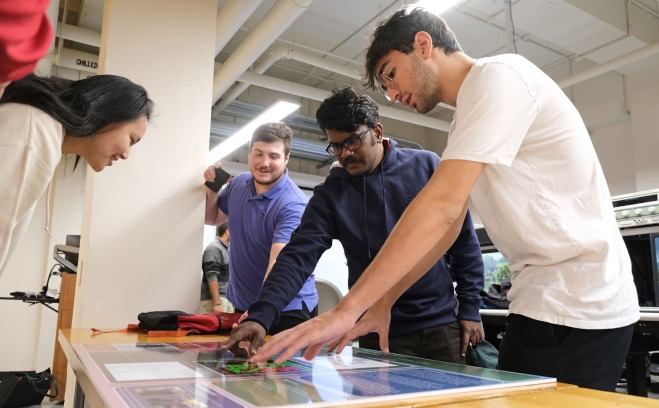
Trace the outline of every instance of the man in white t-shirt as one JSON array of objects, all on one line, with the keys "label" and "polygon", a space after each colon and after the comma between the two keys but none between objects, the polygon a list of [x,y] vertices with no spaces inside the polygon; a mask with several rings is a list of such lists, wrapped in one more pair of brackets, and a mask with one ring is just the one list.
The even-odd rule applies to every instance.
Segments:
[{"label": "man in white t-shirt", "polygon": [[[556,377],[559,381],[602,390],[614,390],[632,339],[633,325],[639,318],[639,307],[627,251],[616,224],[607,184],[584,124],[575,107],[556,84],[532,63],[517,55],[503,55],[475,60],[465,55],[451,30],[442,19],[422,9],[401,10],[377,28],[366,58],[366,80],[369,87],[382,90],[391,101],[401,102],[425,114],[441,102],[457,107],[442,160],[430,181],[408,208],[380,252],[344,300],[333,310],[275,338],[251,359],[258,362],[285,348],[281,361],[301,347],[310,346],[304,356],[311,359],[324,344],[341,348],[353,337],[372,331],[387,333],[385,317],[396,298],[425,271],[424,265],[437,260],[453,242],[471,200],[495,245],[509,259],[512,281],[510,313],[500,350],[499,369]],[[354,325],[364,311],[369,311]]]}]

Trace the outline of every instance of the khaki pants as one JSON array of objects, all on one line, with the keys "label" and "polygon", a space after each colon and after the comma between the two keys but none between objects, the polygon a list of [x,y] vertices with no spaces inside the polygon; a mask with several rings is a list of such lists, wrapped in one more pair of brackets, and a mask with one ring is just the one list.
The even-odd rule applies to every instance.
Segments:
[{"label": "khaki pants", "polygon": [[[200,305],[199,314],[210,314],[214,313],[214,306],[212,298],[211,300],[205,300],[201,301]],[[220,301],[222,312],[230,313],[234,313],[234,307],[225,297],[221,297]]]}]

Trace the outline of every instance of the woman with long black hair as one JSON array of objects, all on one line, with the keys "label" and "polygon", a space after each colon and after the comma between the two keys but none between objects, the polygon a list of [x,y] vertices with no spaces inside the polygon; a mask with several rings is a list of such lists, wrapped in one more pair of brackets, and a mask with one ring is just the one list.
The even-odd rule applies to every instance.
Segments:
[{"label": "woman with long black hair", "polygon": [[73,82],[55,78],[41,78],[32,75],[9,84],[0,100],[0,275],[10,255],[26,231],[38,200],[48,189],[57,166],[64,154],[74,154],[85,159],[92,169],[97,172],[120,159],[127,159],[132,146],[141,140],[147,130],[147,124],[153,113],[153,103],[144,88],[123,77],[111,75],[100,75]]}]

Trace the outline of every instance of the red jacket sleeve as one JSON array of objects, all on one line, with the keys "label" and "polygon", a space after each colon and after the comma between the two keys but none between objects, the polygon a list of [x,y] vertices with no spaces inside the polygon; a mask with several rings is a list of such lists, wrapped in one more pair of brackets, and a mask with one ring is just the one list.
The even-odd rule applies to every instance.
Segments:
[{"label": "red jacket sleeve", "polygon": [[46,13],[50,0],[0,0],[0,83],[19,79],[33,72],[37,63],[47,52],[53,39],[53,32]]}]

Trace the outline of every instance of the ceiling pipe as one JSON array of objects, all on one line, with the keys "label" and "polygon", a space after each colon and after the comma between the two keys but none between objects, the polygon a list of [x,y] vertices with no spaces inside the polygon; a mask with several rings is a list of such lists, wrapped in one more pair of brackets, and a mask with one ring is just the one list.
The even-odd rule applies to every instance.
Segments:
[{"label": "ceiling pipe", "polygon": [[214,105],[243,72],[247,71],[254,62],[313,2],[313,0],[279,0],[268,12],[258,25],[215,73],[213,80],[213,97],[212,102]]},{"label": "ceiling pipe", "polygon": [[576,84],[613,70],[653,55],[659,52],[659,42],[652,45],[645,47],[586,70],[579,73],[563,79],[557,82],[562,89]]},{"label": "ceiling pipe", "polygon": [[509,53],[515,53],[514,35],[514,31],[512,17],[512,7],[511,0],[504,0],[505,20],[505,28],[506,48]]},{"label": "ceiling pipe", "polygon": [[[659,43],[654,44],[632,52],[579,73],[563,79],[557,82],[562,89],[576,84],[602,74],[635,62],[647,57],[651,56],[659,52]],[[346,76],[351,77],[345,70],[351,70],[346,66],[328,61],[323,58],[308,56],[304,53],[286,51],[287,58],[300,60],[302,62],[310,61],[314,58],[319,62],[323,61],[323,65],[312,64],[319,67],[340,73]],[[84,31],[88,31],[87,35],[78,38],[93,38],[98,35],[100,39],[100,33],[90,30],[77,27],[77,32],[81,33]],[[287,88],[279,91],[285,93],[291,93],[298,96],[303,96],[305,95],[290,92],[291,84],[296,86],[301,86],[303,90],[305,88],[315,89],[284,81]],[[342,72],[329,68],[331,64],[343,66]],[[418,123],[420,116],[415,116],[411,123]],[[395,108],[381,107],[380,111],[386,110]],[[252,77],[253,80],[260,82],[256,73],[257,77]],[[85,42],[81,42],[90,45],[94,45],[93,43]],[[267,88],[267,85],[259,85]],[[435,126],[428,126],[434,128],[439,128]],[[80,69],[80,67],[76,67],[73,69]],[[406,113],[404,110],[399,112]],[[247,70],[244,74],[248,74]],[[386,117],[392,117],[384,115],[382,115]],[[324,95],[323,100],[327,95]],[[278,88],[271,88],[276,90]],[[438,122],[447,123],[443,121]],[[272,80],[276,80],[274,77]]]},{"label": "ceiling pipe", "polygon": [[69,40],[76,42],[93,46],[100,48],[101,38],[101,34],[95,31],[59,22],[57,25],[56,35],[62,39]]},{"label": "ceiling pipe", "polygon": [[[262,74],[276,62],[282,59],[288,59],[300,61],[344,76],[358,80],[362,79],[362,75],[348,66],[330,61],[304,52],[300,52],[285,46],[279,46],[271,49],[267,54],[266,58],[256,64],[250,72],[258,74]],[[237,82],[223,95],[222,99],[213,109],[212,117],[223,111],[251,85],[243,82]],[[441,106],[454,110],[454,107],[441,103]],[[417,124],[417,119],[415,116],[413,124]]]},{"label": "ceiling pipe", "polygon": [[216,21],[216,37],[215,56],[217,56],[230,40],[238,31],[244,23],[253,13],[264,0],[229,0],[218,14]]},{"label": "ceiling pipe", "polygon": [[[216,115],[223,111],[247,89],[250,85],[243,82],[235,82],[232,86],[222,97],[222,99],[213,107],[212,116]],[[258,74],[262,74],[277,61],[285,57],[289,53],[289,49],[286,47],[275,47],[269,51],[265,59],[255,64],[251,71]]]},{"label": "ceiling pipe", "polygon": [[[276,62],[282,59],[288,59],[295,60],[352,78],[360,80],[361,78],[360,74],[356,72],[348,66],[330,61],[326,59],[314,56],[310,54],[302,52],[297,52],[292,48],[284,46],[278,46],[269,50],[265,59],[255,64],[251,71],[258,74],[262,74]],[[221,100],[213,109],[213,116],[224,110],[248,88],[249,84],[238,82],[232,86],[230,90],[223,95]]]},{"label": "ceiling pipe", "polygon": [[[254,73],[255,72],[247,71],[238,77],[239,81],[289,94],[298,96],[318,101],[322,101],[330,95],[329,91],[315,88],[284,80]],[[381,116],[419,125],[448,132],[451,123],[415,113],[405,111],[387,106],[380,106],[379,111]]]},{"label": "ceiling pipe", "polygon": [[[307,53],[301,52],[297,52],[292,48],[284,46],[278,46],[269,50],[265,58],[253,66],[251,71],[258,74],[262,74],[276,62],[283,59],[288,59],[300,61],[347,77],[360,80],[361,75],[349,67],[345,65],[333,62],[323,58],[317,57]],[[222,96],[222,100],[214,107],[213,115],[222,111],[250,86],[242,82],[236,82],[231,89]]]},{"label": "ceiling pipe", "polygon": [[55,48],[55,38],[57,34],[57,27],[53,22],[57,22],[59,9],[59,2],[52,1],[46,10],[46,14],[51,24],[51,28],[53,33],[53,37],[46,55],[40,59],[35,68],[35,74],[44,77],[50,77],[52,74],[52,66],[56,56],[54,52]]},{"label": "ceiling pipe", "polygon": [[295,60],[333,72],[353,79],[362,80],[362,74],[349,66],[331,61],[325,58],[318,57],[308,53],[297,51],[289,47],[284,58],[287,59]]},{"label": "ceiling pipe", "polygon": [[[361,82],[363,78],[363,74],[350,67],[350,66],[334,62],[305,52],[297,51],[291,48],[287,48],[287,51],[284,55],[283,51],[279,51],[278,54],[283,54],[283,58],[299,61],[314,66],[357,80]],[[448,109],[455,110],[455,107],[442,103],[438,105]]]}]

